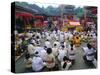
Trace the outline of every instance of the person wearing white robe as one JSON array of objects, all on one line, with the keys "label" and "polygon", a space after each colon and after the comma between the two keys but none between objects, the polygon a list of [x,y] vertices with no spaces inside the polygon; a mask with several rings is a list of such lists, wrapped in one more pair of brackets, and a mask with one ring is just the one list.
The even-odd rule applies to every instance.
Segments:
[{"label": "person wearing white robe", "polygon": [[63,42],[65,38],[63,32],[60,34],[60,42]]},{"label": "person wearing white robe", "polygon": [[49,40],[47,39],[45,43],[45,46],[48,48],[52,48],[52,46]]},{"label": "person wearing white robe", "polygon": [[60,35],[60,30],[58,28],[57,34]]},{"label": "person wearing white robe", "polygon": [[42,59],[44,62],[46,58],[46,51],[43,46],[42,48],[39,44],[36,48],[35,46],[35,52],[38,52],[38,54]]},{"label": "person wearing white robe", "polygon": [[74,51],[72,47],[71,49],[68,50],[68,56],[70,60],[74,61],[76,57],[75,53],[76,55],[75,49]]},{"label": "person wearing white robe", "polygon": [[72,46],[74,50],[76,50],[75,45],[71,44],[69,44],[67,48],[67,50],[70,50],[71,48]]},{"label": "person wearing white robe", "polygon": [[68,33],[66,32],[64,32],[65,39],[67,42],[68,37]]},{"label": "person wearing white robe", "polygon": [[34,43],[35,47],[36,46],[36,42],[35,39],[32,39],[31,42]]},{"label": "person wearing white robe", "polygon": [[44,38],[45,38],[45,33],[43,31],[41,37]]},{"label": "person wearing white robe", "polygon": [[58,55],[58,51],[59,53],[58,49],[57,44],[54,44],[54,47],[52,48],[52,52],[55,57],[59,56]]},{"label": "person wearing white robe", "polygon": [[51,48],[47,48],[46,59],[46,66],[49,70],[53,70],[53,68],[55,67],[56,61],[55,63],[56,59],[55,61],[55,56],[53,55],[52,50]]},{"label": "person wearing white robe", "polygon": [[32,60],[32,67],[33,71],[37,72],[41,72],[46,64],[45,65],[45,61],[44,63],[42,59],[38,54],[38,52],[36,52],[35,55]]},{"label": "person wearing white robe", "polygon": [[70,33],[69,36],[69,40],[71,41],[73,37],[72,33]]},{"label": "person wearing white robe", "polygon": [[56,44],[56,47],[59,48],[60,47],[60,43],[57,39],[53,44],[53,45]]},{"label": "person wearing white robe", "polygon": [[46,59],[46,50],[44,49],[40,51],[40,56],[44,62]]},{"label": "person wearing white robe", "polygon": [[35,45],[34,47],[33,43],[32,43],[28,45],[28,53],[31,55],[33,55],[35,51]]},{"label": "person wearing white robe", "polygon": [[49,32],[46,31],[45,33],[46,39],[49,35]]},{"label": "person wearing white robe", "polygon": [[48,40],[51,41],[51,38],[50,33],[47,37]]},{"label": "person wearing white robe", "polygon": [[84,55],[86,56],[86,60],[89,61],[93,61],[94,59],[94,51],[95,51],[90,44],[87,44],[87,46],[84,51]]},{"label": "person wearing white robe", "polygon": [[70,60],[65,56],[64,55],[63,61],[61,63],[61,70],[68,70],[72,64]]},{"label": "person wearing white robe", "polygon": [[69,60],[73,63],[71,64],[74,64],[76,57],[76,50],[74,45],[72,43],[67,50],[68,54],[68,56]]},{"label": "person wearing white robe", "polygon": [[19,45],[21,45],[22,41],[22,39],[18,38],[20,39],[16,40],[16,44]]},{"label": "person wearing white robe", "polygon": [[65,55],[66,57],[67,55],[67,51],[65,47],[64,48],[64,44],[60,50],[59,49],[58,59],[61,63],[62,62]]},{"label": "person wearing white robe", "polygon": [[37,37],[38,35],[41,40],[41,35],[38,31],[36,34]]},{"label": "person wearing white robe", "polygon": [[26,35],[28,39],[32,37],[32,33],[28,32],[27,31]]}]

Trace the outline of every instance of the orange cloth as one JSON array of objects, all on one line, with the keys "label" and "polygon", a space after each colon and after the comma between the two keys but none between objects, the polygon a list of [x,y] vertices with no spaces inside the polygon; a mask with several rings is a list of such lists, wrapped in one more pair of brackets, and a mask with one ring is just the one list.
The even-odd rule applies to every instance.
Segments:
[{"label": "orange cloth", "polygon": [[75,46],[79,46],[80,45],[80,41],[81,39],[82,38],[78,37],[78,40],[76,36],[74,39],[74,42]]}]

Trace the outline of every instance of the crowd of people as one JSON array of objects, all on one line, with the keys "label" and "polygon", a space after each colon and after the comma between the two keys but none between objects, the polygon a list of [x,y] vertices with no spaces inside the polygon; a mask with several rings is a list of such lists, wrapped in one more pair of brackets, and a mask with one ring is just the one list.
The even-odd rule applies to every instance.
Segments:
[{"label": "crowd of people", "polygon": [[96,54],[95,54],[97,51],[97,33],[93,30],[89,31],[77,32],[76,30],[72,31],[64,32],[58,29],[57,30],[47,31],[49,30],[37,31],[29,31],[22,33],[19,34],[17,31],[15,31],[16,39],[15,43],[16,45],[15,49],[16,55],[17,56],[24,52],[25,54],[25,68],[29,69],[30,68],[35,72],[45,71],[43,70],[45,69],[49,71],[62,70],[67,70],[72,66],[74,65],[76,57],[76,53],[77,47],[81,47],[81,45],[83,42],[87,44],[86,48],[86,52],[84,52],[84,60],[91,62],[95,59],[97,59]]}]

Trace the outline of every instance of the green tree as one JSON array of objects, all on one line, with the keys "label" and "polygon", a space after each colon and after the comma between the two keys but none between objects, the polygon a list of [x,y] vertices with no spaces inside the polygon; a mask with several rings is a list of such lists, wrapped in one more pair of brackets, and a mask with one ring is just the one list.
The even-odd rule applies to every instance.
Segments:
[{"label": "green tree", "polygon": [[84,12],[83,8],[79,7],[77,7],[76,9],[75,7],[75,12],[77,17],[80,18],[84,13]]}]

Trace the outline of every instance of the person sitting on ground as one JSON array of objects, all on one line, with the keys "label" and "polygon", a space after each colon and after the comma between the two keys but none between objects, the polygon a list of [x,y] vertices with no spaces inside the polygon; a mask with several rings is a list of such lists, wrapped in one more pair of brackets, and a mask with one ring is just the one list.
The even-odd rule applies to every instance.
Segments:
[{"label": "person sitting on ground", "polygon": [[74,44],[73,43],[72,41],[71,44],[70,43],[67,47],[67,50],[71,50],[71,46],[75,51],[76,49],[76,48]]},{"label": "person sitting on ground", "polygon": [[65,39],[64,34],[65,33],[61,32],[59,38],[60,36],[60,42],[63,42]]},{"label": "person sitting on ground", "polygon": [[44,71],[43,70],[45,67],[46,63],[44,62],[43,61],[41,57],[39,56],[38,52],[35,52],[35,55],[32,60],[32,67],[33,71],[38,72]]},{"label": "person sitting on ground", "polygon": [[36,37],[35,32],[32,36],[32,39],[36,39]]},{"label": "person sitting on ground", "polygon": [[68,70],[72,64],[72,62],[65,56],[64,55],[63,61],[61,63],[61,70]]},{"label": "person sitting on ground", "polygon": [[74,64],[76,56],[76,53],[74,47],[73,49],[73,44],[71,44],[71,48],[68,49],[68,56],[69,60],[73,63],[71,64]]},{"label": "person sitting on ground", "polygon": [[52,48],[50,41],[47,39],[45,43],[45,46],[48,48]]},{"label": "person sitting on ground", "polygon": [[41,35],[40,32],[36,32],[36,38],[38,36],[39,39],[41,39]]},{"label": "person sitting on ground", "polygon": [[80,45],[81,41],[80,37],[79,36],[76,36],[75,40],[74,38],[74,42],[76,47]]},{"label": "person sitting on ground", "polygon": [[92,63],[92,62],[94,59],[94,54],[95,52],[91,45],[88,43],[87,46],[86,50],[84,52],[84,60],[88,63]]},{"label": "person sitting on ground", "polygon": [[65,40],[67,43],[68,41],[68,32],[64,32]]},{"label": "person sitting on ground", "polygon": [[58,49],[57,44],[54,44],[54,47],[52,48],[52,52],[55,57],[59,56],[58,55],[58,51],[59,53]]},{"label": "person sitting on ground", "polygon": [[49,32],[47,31],[45,31],[45,37],[46,39],[49,35]]},{"label": "person sitting on ground", "polygon": [[73,35],[70,31],[68,40],[71,41],[72,41],[73,37]]},{"label": "person sitting on ground", "polygon": [[87,40],[88,36],[89,35],[85,33],[84,37],[85,43]]},{"label": "person sitting on ground", "polygon": [[41,38],[44,39],[45,37],[45,35],[44,30],[41,35]]},{"label": "person sitting on ground", "polygon": [[35,53],[35,46],[33,42],[30,42],[29,46],[28,44],[28,52],[31,56],[32,55]]},{"label": "person sitting on ground", "polygon": [[63,44],[65,47],[65,49],[67,45],[65,41],[63,41],[59,44],[62,46]]},{"label": "person sitting on ground", "polygon": [[50,34],[49,34],[46,39],[48,39],[50,42],[52,40]]},{"label": "person sitting on ground", "polygon": [[59,48],[60,46],[60,41],[59,43],[58,39],[55,41],[54,41],[53,45],[56,44],[56,47]]},{"label": "person sitting on ground", "polygon": [[31,59],[30,54],[27,53],[25,56],[25,68],[32,68],[32,57]]},{"label": "person sitting on ground", "polygon": [[36,43],[37,43],[41,44],[41,40],[39,36],[37,36],[36,39]]},{"label": "person sitting on ground", "polygon": [[60,51],[59,49],[58,58],[59,62],[62,62],[63,61],[63,57],[66,56],[67,56],[67,51],[64,45],[62,45]]},{"label": "person sitting on ground", "polygon": [[37,44],[37,47],[35,47],[35,52],[38,52],[39,56],[41,57],[44,62],[46,58],[46,49],[45,51],[44,47],[40,46],[40,44]]},{"label": "person sitting on ground", "polygon": [[35,38],[32,38],[31,40],[32,44],[33,42],[36,47],[36,42]]},{"label": "person sitting on ground", "polygon": [[44,47],[41,46],[39,42],[37,42],[37,46],[35,48],[35,52],[38,52],[40,56],[41,49],[42,50],[44,50]]},{"label": "person sitting on ground", "polygon": [[46,67],[47,67],[49,71],[54,70],[55,64],[55,58],[53,54],[52,53],[52,49],[51,48],[47,48],[46,58],[45,62],[46,60]]},{"label": "person sitting on ground", "polygon": [[27,50],[28,41],[24,38],[22,38],[22,42],[21,47],[23,51],[23,52]]},{"label": "person sitting on ground", "polygon": [[45,46],[44,47],[44,48],[47,52],[47,47]]}]

